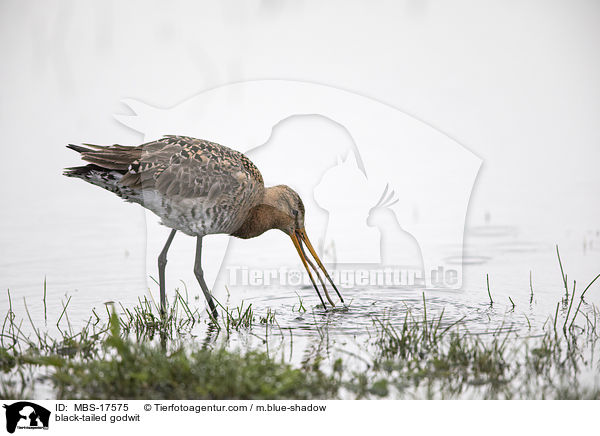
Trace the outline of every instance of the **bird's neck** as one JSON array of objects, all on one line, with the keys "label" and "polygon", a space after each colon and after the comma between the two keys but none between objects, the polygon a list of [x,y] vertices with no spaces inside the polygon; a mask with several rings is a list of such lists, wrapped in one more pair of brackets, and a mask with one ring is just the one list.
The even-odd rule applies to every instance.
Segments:
[{"label": "bird's neck", "polygon": [[249,212],[247,217],[240,227],[231,235],[239,238],[246,239],[252,238],[260,235],[270,229],[280,229],[286,227],[289,223],[290,218],[288,214],[284,213],[281,205],[280,192],[279,186],[275,186],[264,189],[262,198]]}]

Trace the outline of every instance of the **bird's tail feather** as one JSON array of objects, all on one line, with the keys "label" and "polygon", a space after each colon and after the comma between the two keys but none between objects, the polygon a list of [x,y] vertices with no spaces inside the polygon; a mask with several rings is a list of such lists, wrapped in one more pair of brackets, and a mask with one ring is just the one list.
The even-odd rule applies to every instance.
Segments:
[{"label": "bird's tail feather", "polygon": [[73,144],[70,144],[66,147],[78,152],[83,160],[109,170],[113,170],[125,172],[133,162],[140,159],[142,150],[138,147],[129,147],[116,144],[111,146],[104,146],[89,144],[83,144],[87,147]]}]

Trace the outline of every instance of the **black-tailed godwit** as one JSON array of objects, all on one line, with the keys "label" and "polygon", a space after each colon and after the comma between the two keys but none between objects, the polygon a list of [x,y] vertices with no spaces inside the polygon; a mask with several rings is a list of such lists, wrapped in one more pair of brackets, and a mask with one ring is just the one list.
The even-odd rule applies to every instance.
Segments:
[{"label": "black-tailed godwit", "polygon": [[140,204],[160,217],[163,224],[172,230],[158,258],[161,312],[165,310],[165,271],[168,250],[177,231],[197,237],[194,272],[214,317],[217,313],[211,294],[204,280],[201,264],[202,239],[205,235],[222,233],[245,239],[258,236],[270,229],[278,229],[290,236],[323,306],[326,307],[309,267],[316,273],[329,303],[334,306],[321,275],[304,250],[305,245],[343,303],[343,299],[307,237],[304,226],[304,205],[299,195],[285,184],[264,188],[262,175],[254,164],[243,154],[216,143],[184,136],[169,135],[160,139],[137,146],[103,146],[87,144],[67,146],[80,153],[87,165],[65,169],[66,176],[79,178],[110,191],[127,201]]}]

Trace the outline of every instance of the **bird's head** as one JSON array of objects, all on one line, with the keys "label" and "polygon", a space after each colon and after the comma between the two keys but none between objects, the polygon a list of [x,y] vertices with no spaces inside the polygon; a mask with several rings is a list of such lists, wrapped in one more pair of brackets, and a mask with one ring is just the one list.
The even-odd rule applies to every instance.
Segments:
[{"label": "bird's head", "polygon": [[274,209],[273,215],[276,219],[272,223],[274,227],[289,235],[293,234],[300,230],[304,230],[304,221],[305,209],[301,198],[293,189],[285,185],[279,185],[268,188],[264,199],[266,204]]}]

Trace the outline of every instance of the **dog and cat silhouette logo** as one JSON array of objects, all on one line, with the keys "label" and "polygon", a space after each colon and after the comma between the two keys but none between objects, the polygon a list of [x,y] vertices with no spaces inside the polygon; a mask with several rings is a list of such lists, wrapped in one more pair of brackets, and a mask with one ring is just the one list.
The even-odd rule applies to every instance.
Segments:
[{"label": "dog and cat silhouette logo", "polygon": [[10,433],[14,433],[17,428],[22,429],[48,429],[51,412],[43,407],[31,402],[22,401],[8,405],[4,405],[6,416],[6,430]]},{"label": "dog and cat silhouette logo", "polygon": [[[464,232],[471,193],[483,161],[467,148],[434,127],[392,106],[368,97],[330,86],[287,80],[255,80],[232,83],[205,90],[174,106],[162,109],[131,98],[122,101],[131,111],[114,117],[124,125],[143,134],[148,141],[173,133],[207,139],[231,147],[247,155],[260,170],[268,186],[284,182],[298,192],[307,207],[306,223],[324,261],[336,271],[359,277],[362,271],[377,271],[386,268],[402,273],[403,278],[414,277],[427,288],[461,289],[462,283]],[[246,259],[235,255],[243,250],[241,241],[226,237],[206,238],[212,255],[205,259],[205,271],[219,271],[216,277],[207,278],[213,289],[237,284],[237,267],[251,267]],[[156,261],[154,254],[162,249],[166,235],[154,215],[149,215],[146,221],[147,239],[147,271],[154,271]],[[276,258],[269,260],[270,267],[288,266],[285,261],[275,266]],[[257,260],[256,270],[263,267]]]}]

